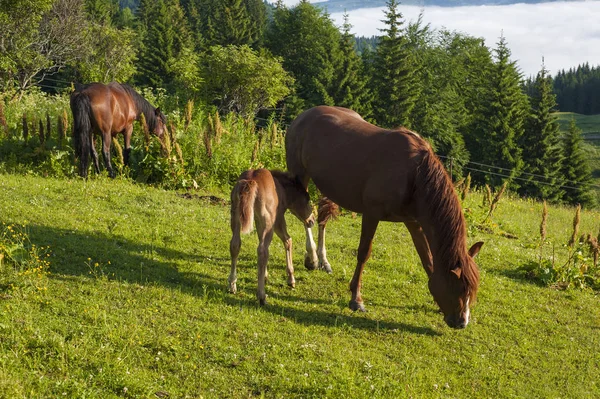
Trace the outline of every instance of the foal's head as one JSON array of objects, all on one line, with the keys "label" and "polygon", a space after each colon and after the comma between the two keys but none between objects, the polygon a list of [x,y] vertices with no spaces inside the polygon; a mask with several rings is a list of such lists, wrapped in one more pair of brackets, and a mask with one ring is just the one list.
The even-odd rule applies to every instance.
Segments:
[{"label": "foal's head", "polygon": [[478,242],[472,246],[467,255],[463,257],[459,264],[453,265],[449,268],[434,266],[434,270],[429,279],[429,289],[444,315],[444,319],[448,326],[454,328],[464,328],[468,324],[470,316],[470,305],[472,305],[476,297],[479,280],[478,268],[473,259],[479,251],[484,242]]},{"label": "foal's head", "polygon": [[288,173],[282,172],[276,172],[272,174],[280,183],[283,187],[285,192],[285,200],[287,207],[293,215],[303,222],[304,226],[311,228],[314,224],[315,221],[310,200],[310,196],[298,178]]}]

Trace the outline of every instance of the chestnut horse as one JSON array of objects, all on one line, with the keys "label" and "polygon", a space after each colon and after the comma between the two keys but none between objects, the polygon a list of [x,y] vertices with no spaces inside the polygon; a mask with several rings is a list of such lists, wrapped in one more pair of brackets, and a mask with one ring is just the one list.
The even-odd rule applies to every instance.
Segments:
[{"label": "chestnut horse", "polygon": [[[361,235],[357,255],[357,266],[350,284],[351,296],[350,309],[364,311],[363,300],[360,293],[362,273],[371,251],[373,237],[380,221],[404,222],[408,229],[429,279],[429,289],[444,315],[445,322],[452,328],[464,328],[469,321],[470,305],[474,302],[479,284],[479,272],[473,258],[484,243],[478,242],[467,251],[466,240],[466,225],[460,204],[449,176],[427,142],[417,134],[406,129],[387,130],[368,123],[353,111],[338,107],[320,106],[305,111],[295,119],[288,129],[286,137],[286,158],[288,170],[299,178],[305,188],[311,179],[323,195],[333,202],[351,211],[362,213]],[[319,246],[317,254],[310,229],[306,227],[307,237],[307,268],[321,267],[329,271],[324,242],[325,226],[329,212],[319,209]]]},{"label": "chestnut horse", "polygon": [[114,82],[107,85],[99,83],[91,83],[77,87],[70,97],[70,104],[74,119],[73,138],[76,154],[79,158],[79,174],[83,177],[87,177],[88,170],[91,154],[96,172],[100,172],[97,152],[95,148],[94,132],[100,134],[102,138],[102,152],[106,168],[111,177],[115,176],[110,159],[110,149],[112,138],[119,133],[124,133],[124,164],[128,165],[131,148],[130,144],[133,127],[133,121],[138,119],[143,113],[150,131],[160,137],[166,129],[165,124],[165,116],[158,108],[154,108],[150,103],[128,85]]},{"label": "chestnut horse", "polygon": [[294,270],[292,260],[292,240],[287,231],[284,213],[288,209],[309,229],[314,223],[314,218],[310,204],[309,194],[300,182],[289,173],[264,169],[243,171],[231,194],[231,220],[232,238],[230,243],[231,265],[231,271],[228,279],[229,289],[234,294],[237,290],[236,284],[237,278],[236,269],[237,261],[241,245],[240,233],[249,233],[252,229],[252,220],[256,223],[259,244],[257,249],[258,259],[258,284],[257,295],[260,305],[264,305],[266,301],[265,286],[269,248],[274,231],[282,241],[286,252],[287,282],[290,287],[295,287]]}]

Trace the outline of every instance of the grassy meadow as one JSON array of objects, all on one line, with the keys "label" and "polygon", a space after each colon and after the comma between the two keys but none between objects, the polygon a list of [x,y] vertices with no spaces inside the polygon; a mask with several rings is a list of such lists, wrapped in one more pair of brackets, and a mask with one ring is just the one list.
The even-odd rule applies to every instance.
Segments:
[{"label": "grassy meadow", "polygon": [[[275,239],[272,243],[267,305],[261,309],[256,302],[256,235],[243,236],[237,295],[225,291],[229,267],[229,208],[221,192],[187,195],[134,184],[123,178],[62,179],[0,174],[0,223],[36,255],[34,267],[16,270],[5,261],[0,270],[0,397],[13,398],[195,398],[302,397],[306,398],[477,397],[547,397],[600,398],[600,309],[598,292],[587,289],[554,290],[529,278],[529,269],[539,262],[539,232],[541,203],[502,198],[492,218],[494,229],[482,231],[473,226],[485,214],[479,194],[472,194],[463,202],[469,223],[469,242],[486,241],[478,259],[483,284],[468,327],[458,331],[447,328],[427,289],[427,281],[406,229],[400,224],[382,223],[375,237],[372,257],[365,270],[362,292],[368,312],[352,313],[347,307],[361,220],[345,213],[328,227],[328,256],[335,273],[309,272],[302,266],[304,242],[301,224],[288,215],[289,230],[295,242],[296,289],[286,287],[284,247]],[[548,239],[542,256],[566,261],[574,209],[551,207],[548,216]],[[583,211],[580,232],[598,233],[600,212]]]}]

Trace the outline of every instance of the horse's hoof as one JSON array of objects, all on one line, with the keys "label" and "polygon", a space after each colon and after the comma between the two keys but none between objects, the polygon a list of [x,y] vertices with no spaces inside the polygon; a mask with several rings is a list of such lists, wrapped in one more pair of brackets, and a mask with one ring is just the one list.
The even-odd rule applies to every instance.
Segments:
[{"label": "horse's hoof", "polygon": [[295,288],[295,281],[291,281],[293,282],[288,282],[288,283],[287,285],[291,288]]},{"label": "horse's hoof", "polygon": [[229,287],[229,292],[232,294],[236,294],[237,292],[237,288],[235,284]]},{"label": "horse's hoof", "polygon": [[265,306],[266,302],[266,298],[262,298],[260,299],[259,300],[259,305],[261,306]]},{"label": "horse's hoof", "polygon": [[332,274],[332,270],[331,266],[328,262],[324,262],[322,263],[321,263],[319,268],[323,270],[329,274]]},{"label": "horse's hoof", "polygon": [[313,270],[317,269],[318,263],[310,259],[312,258],[306,257],[305,256],[304,264],[306,269],[309,270]]},{"label": "horse's hoof", "polygon": [[353,311],[367,312],[366,311],[366,310],[363,303],[361,301],[360,303],[353,300],[351,300],[349,304],[350,309]]}]

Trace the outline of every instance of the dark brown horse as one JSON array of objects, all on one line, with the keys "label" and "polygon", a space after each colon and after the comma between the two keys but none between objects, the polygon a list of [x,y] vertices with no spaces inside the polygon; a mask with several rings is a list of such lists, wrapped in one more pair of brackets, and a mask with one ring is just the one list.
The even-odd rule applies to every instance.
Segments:
[{"label": "dark brown horse", "polygon": [[252,222],[255,221],[259,240],[257,251],[258,259],[258,284],[257,295],[260,305],[264,305],[266,301],[265,284],[269,254],[269,248],[274,231],[282,241],[286,251],[286,264],[289,287],[295,287],[294,271],[292,259],[292,240],[287,231],[284,214],[288,208],[308,229],[315,223],[308,193],[299,181],[289,173],[264,169],[243,171],[231,194],[231,220],[232,238],[230,242],[231,264],[231,271],[228,279],[229,289],[233,294],[237,291],[236,280],[237,282],[236,266],[241,244],[240,233],[249,233],[252,229]]},{"label": "dark brown horse", "polygon": [[96,172],[99,173],[98,155],[95,146],[94,133],[100,134],[102,138],[102,151],[106,168],[111,177],[115,176],[110,159],[110,149],[112,138],[119,133],[124,133],[124,164],[128,165],[131,148],[130,144],[133,127],[133,121],[144,115],[150,131],[160,137],[166,129],[164,116],[160,110],[152,105],[128,85],[113,82],[107,85],[99,83],[92,83],[80,86],[71,94],[70,103],[74,119],[73,138],[76,154],[79,158],[79,174],[83,177],[87,177],[88,170],[91,154]]},{"label": "dark brown horse", "polygon": [[[286,157],[289,171],[298,176],[306,188],[311,178],[325,197],[347,209],[362,214],[362,227],[355,272],[350,284],[351,295],[350,308],[354,310],[365,310],[360,292],[362,272],[371,252],[372,241],[379,221],[404,222],[408,229],[429,279],[429,289],[444,315],[445,322],[452,328],[464,328],[469,320],[469,305],[474,302],[479,284],[479,273],[473,258],[484,243],[478,242],[467,251],[466,240],[466,225],[459,201],[447,173],[427,142],[418,135],[406,129],[386,130],[364,121],[357,113],[344,108],[320,106],[308,110],[298,116],[288,129],[286,137]],[[324,237],[327,212],[319,211],[319,247],[316,255],[313,240],[307,227],[307,264],[312,268],[319,266],[330,270],[325,253]]]}]

